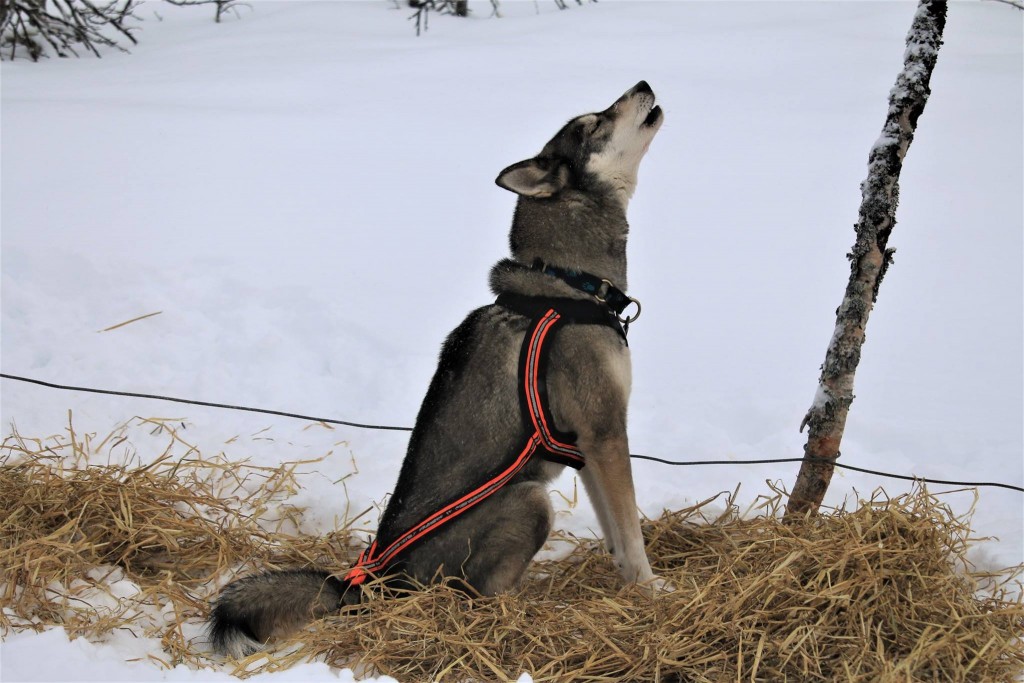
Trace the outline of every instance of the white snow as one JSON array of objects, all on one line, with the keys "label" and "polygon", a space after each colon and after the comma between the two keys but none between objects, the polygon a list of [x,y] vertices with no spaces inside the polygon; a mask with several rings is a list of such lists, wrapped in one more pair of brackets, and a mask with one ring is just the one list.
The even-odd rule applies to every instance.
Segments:
[{"label": "white snow", "polygon": [[[146,3],[139,45],[130,54],[2,65],[2,371],[56,382],[241,404],[362,422],[411,426],[445,335],[474,307],[488,303],[487,269],[504,255],[514,197],[492,184],[499,169],[534,154],[570,116],[604,107],[640,79],[649,80],[667,117],[643,165],[631,207],[630,293],[644,302],[644,317],[629,329],[634,371],[630,423],[632,452],[674,459],[799,458],[807,394],[815,386],[845,282],[867,155],[878,136],[915,8],[912,3],[781,3],[599,2],[561,12],[550,2],[503,2],[503,18],[489,18],[491,3],[474,0],[469,20],[436,17],[417,39],[406,8],[379,2],[252,2],[216,25],[211,10]],[[1001,3],[953,3],[928,103],[903,168],[898,222],[889,244],[899,249],[870,320],[840,462],[918,476],[1022,483],[1022,233],[1022,12]],[[305,530],[330,530],[346,510],[364,510],[385,497],[397,474],[407,434],[314,426],[304,421],[149,401],[63,392],[3,380],[0,423],[38,438],[64,431],[71,409],[76,430],[105,435],[133,416],[177,418],[203,453],[268,464],[329,455],[301,476]],[[53,631],[7,634],[0,648],[3,681],[230,680],[227,671],[162,668],[160,642],[120,632],[96,644]],[[766,479],[792,487],[798,465],[678,468],[635,462],[640,507],[650,516],[741,486],[740,504],[767,492]],[[981,488],[973,526],[986,540],[972,554],[981,567],[999,568],[1024,561],[1024,494]],[[826,502],[908,490],[908,482],[838,471]],[[560,481],[558,526],[583,534],[598,526],[586,502],[568,510],[575,483],[568,473]],[[166,447],[166,437],[132,426],[131,449],[101,456],[153,459]],[[312,663],[254,680],[353,680],[352,673]],[[974,495],[962,491],[946,498],[959,513],[968,511]],[[125,581],[116,588],[129,601],[136,588]],[[98,331],[156,311],[152,316],[110,331]]]}]

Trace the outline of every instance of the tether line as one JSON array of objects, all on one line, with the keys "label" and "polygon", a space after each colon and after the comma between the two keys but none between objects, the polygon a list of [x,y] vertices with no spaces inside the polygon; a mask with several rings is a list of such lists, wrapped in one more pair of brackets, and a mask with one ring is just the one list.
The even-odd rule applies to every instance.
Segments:
[{"label": "tether line", "polygon": [[[264,414],[371,430],[412,432],[412,427],[367,424],[305,415],[297,413],[180,398],[150,394],[100,389],[59,384],[0,372],[0,378],[37,385],[49,388],[69,391],[166,401],[184,404]],[[674,461],[646,455],[630,454],[631,458],[645,460],[673,466],[741,465],[795,463],[809,461],[829,463],[838,468],[884,477],[909,481],[919,481],[932,484],[971,487],[996,487],[1024,493],[1024,488],[1015,485],[997,482],[971,482],[944,480],[910,475],[903,475],[858,467],[820,458],[780,458],[774,459]]]}]

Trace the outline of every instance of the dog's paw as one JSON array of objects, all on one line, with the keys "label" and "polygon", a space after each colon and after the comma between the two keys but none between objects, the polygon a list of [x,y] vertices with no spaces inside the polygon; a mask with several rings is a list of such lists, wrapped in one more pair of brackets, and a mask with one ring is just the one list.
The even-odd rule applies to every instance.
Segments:
[{"label": "dog's paw", "polygon": [[649,589],[654,597],[656,597],[675,592],[676,588],[673,583],[659,576],[655,576],[655,577],[643,583],[644,587]]}]

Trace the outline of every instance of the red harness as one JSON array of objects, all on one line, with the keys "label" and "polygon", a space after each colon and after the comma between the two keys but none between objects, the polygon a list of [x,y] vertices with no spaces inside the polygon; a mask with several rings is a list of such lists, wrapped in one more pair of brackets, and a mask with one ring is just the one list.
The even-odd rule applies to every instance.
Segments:
[{"label": "red harness", "polygon": [[488,481],[427,517],[381,549],[376,539],[361,555],[343,578],[351,586],[358,586],[372,575],[380,575],[401,553],[432,532],[481,503],[511,481],[538,452],[545,459],[579,469],[585,465],[583,453],[575,446],[576,434],[556,429],[548,404],[546,384],[546,372],[549,342],[555,335],[559,326],[567,322],[612,325],[626,338],[614,314],[607,308],[588,302],[570,299],[544,299],[514,295],[503,295],[498,298],[498,304],[534,319],[524,341],[520,357],[518,386],[524,422],[532,432],[527,438],[525,444],[509,466]]}]

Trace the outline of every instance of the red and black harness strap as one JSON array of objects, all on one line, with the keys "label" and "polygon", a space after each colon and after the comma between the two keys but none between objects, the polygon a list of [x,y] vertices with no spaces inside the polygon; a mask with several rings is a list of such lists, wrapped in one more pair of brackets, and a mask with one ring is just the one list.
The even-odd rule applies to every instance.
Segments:
[{"label": "red and black harness strap", "polygon": [[382,548],[376,540],[359,557],[343,579],[350,586],[358,586],[372,575],[380,575],[405,551],[418,541],[488,498],[511,481],[535,455],[580,470],[585,464],[583,453],[575,446],[576,434],[556,429],[547,398],[547,365],[552,340],[561,326],[567,323],[582,324],[601,324],[611,326],[625,339],[625,334],[614,313],[608,307],[595,302],[572,299],[532,297],[508,294],[498,296],[496,304],[530,318],[531,322],[521,349],[518,380],[521,411],[528,436],[512,462],[495,476],[427,517]]},{"label": "red and black harness strap", "polygon": [[592,301],[564,298],[530,297],[503,293],[496,301],[499,305],[526,316],[533,321],[524,341],[520,358],[518,380],[521,410],[528,433],[538,434],[541,438],[542,455],[545,459],[579,469],[585,465],[583,456],[575,445],[576,434],[558,430],[553,419],[547,394],[547,368],[552,339],[562,324],[596,324],[612,327],[626,341],[625,333],[614,312],[605,305]]}]

